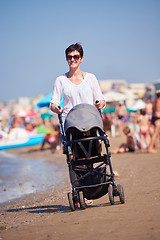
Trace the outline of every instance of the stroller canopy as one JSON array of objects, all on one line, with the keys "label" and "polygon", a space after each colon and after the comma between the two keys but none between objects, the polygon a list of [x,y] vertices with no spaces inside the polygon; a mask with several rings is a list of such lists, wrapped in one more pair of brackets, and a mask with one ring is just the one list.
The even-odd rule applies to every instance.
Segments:
[{"label": "stroller canopy", "polygon": [[90,129],[95,127],[99,128],[102,132],[104,132],[103,128],[103,124],[101,116],[99,112],[95,106],[88,104],[78,104],[70,110],[66,118],[64,125],[64,129],[65,133],[71,128],[75,128],[83,132],[90,130]]}]

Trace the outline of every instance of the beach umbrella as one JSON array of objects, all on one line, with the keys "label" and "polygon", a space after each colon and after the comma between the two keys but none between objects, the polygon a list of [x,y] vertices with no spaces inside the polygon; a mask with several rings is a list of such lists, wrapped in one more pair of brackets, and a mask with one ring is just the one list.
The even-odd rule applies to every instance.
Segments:
[{"label": "beach umbrella", "polygon": [[106,108],[101,111],[105,114],[108,113],[110,113],[115,112],[115,108]]},{"label": "beach umbrella", "polygon": [[52,115],[54,114],[44,113],[42,115],[41,113],[41,117],[44,121],[44,119],[50,119],[54,116]]},{"label": "beach umbrella", "polygon": [[135,111],[145,108],[146,104],[142,99],[137,99],[139,100],[136,100],[134,104],[130,107],[127,108],[130,110]]},{"label": "beach umbrella", "polygon": [[15,116],[20,117],[26,117],[27,115],[27,111],[23,109],[19,109],[15,111],[14,114]]},{"label": "beach umbrella", "polygon": [[[48,107],[49,109],[51,99],[52,97],[52,93],[50,93],[48,94],[37,103],[37,107],[39,108]],[[63,99],[62,97],[60,104],[61,107],[63,107]]]},{"label": "beach umbrella", "polygon": [[109,91],[103,94],[105,98],[106,102],[122,101],[126,100],[126,95],[122,93],[114,91]]},{"label": "beach umbrella", "polygon": [[50,102],[52,97],[52,93],[51,93],[49,94],[48,94],[41,99],[37,104],[38,108],[47,107],[48,107],[50,106]]},{"label": "beach umbrella", "polygon": [[35,117],[39,116],[39,113],[34,111],[33,109],[32,109],[28,111],[26,116],[29,117]]}]

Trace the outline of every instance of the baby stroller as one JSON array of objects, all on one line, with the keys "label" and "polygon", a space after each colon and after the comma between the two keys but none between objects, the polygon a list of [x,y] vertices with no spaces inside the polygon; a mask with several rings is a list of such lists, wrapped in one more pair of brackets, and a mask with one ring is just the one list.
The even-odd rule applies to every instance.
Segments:
[{"label": "baby stroller", "polygon": [[[64,126],[62,124],[61,115],[59,115],[59,118],[62,131],[63,146],[63,150],[67,157],[67,162],[69,170],[69,174],[72,187],[72,192],[68,192],[68,199],[71,211],[77,210],[75,209],[79,202],[81,208],[84,209],[86,208],[85,198],[89,200],[93,199],[97,199],[103,196],[108,193],[110,202],[113,205],[115,202],[113,197],[119,196],[120,202],[123,203],[125,202],[124,193],[122,185],[118,184],[118,185],[115,184],[114,175],[110,159],[111,155],[108,149],[110,146],[108,137],[105,133],[103,129],[103,125],[102,118],[100,113],[95,106],[88,104],[79,104],[72,108],[68,114],[65,121]],[[102,154],[102,143],[105,150],[105,154]]]}]

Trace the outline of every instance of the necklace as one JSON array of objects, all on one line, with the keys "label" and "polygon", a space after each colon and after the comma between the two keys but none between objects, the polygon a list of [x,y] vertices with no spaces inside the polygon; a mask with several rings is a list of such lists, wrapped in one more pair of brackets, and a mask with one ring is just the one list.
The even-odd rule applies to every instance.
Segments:
[{"label": "necklace", "polygon": [[[84,81],[84,76],[82,70],[81,73],[81,74]],[[69,78],[69,71],[67,74],[67,78]]]},{"label": "necklace", "polygon": [[82,77],[84,80],[84,76],[82,70],[81,73]]}]

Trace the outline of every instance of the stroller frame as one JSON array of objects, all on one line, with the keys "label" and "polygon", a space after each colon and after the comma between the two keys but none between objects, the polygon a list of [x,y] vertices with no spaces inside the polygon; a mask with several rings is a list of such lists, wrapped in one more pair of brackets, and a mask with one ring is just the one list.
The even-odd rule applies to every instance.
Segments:
[{"label": "stroller frame", "polygon": [[[116,185],[114,177],[114,173],[112,168],[111,159],[111,154],[109,150],[110,145],[108,136],[106,134],[100,135],[98,130],[98,129],[95,130],[99,133],[94,136],[89,136],[81,137],[77,139],[73,139],[72,133],[70,132],[67,137],[64,133],[62,122],[61,115],[58,115],[61,127],[62,133],[63,152],[67,155],[67,159],[66,159],[69,170],[70,181],[72,186],[72,192],[68,192],[68,199],[71,211],[74,211],[80,202],[80,206],[83,210],[87,207],[85,202],[85,198],[90,199],[97,199],[108,193],[111,206],[115,204],[114,197],[119,196],[120,201],[123,205],[125,202],[123,187],[121,184]],[[105,147],[106,153],[102,155],[101,146],[102,143]],[[96,154],[92,154],[92,150],[95,150],[96,146],[99,150]],[[82,156],[79,157],[76,151],[77,147]],[[109,168],[109,172],[106,171],[106,167]],[[96,165],[94,168],[94,163]],[[85,133],[82,134],[85,135]]]}]

